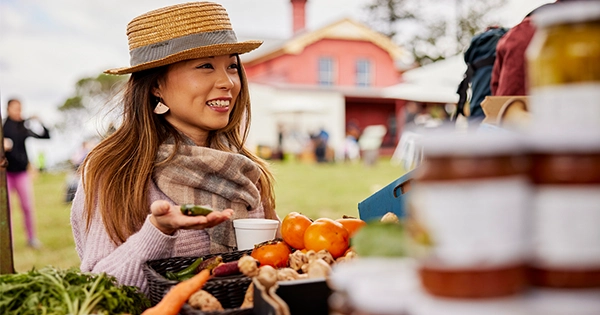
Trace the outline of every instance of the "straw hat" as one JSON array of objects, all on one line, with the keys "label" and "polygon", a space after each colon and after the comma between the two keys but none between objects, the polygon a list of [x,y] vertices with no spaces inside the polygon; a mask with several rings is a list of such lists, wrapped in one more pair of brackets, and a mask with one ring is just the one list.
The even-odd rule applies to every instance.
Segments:
[{"label": "straw hat", "polygon": [[127,32],[130,54],[130,67],[117,68],[106,70],[106,74],[126,74],[170,64],[183,60],[237,53],[241,54],[249,52],[259,47],[263,41],[250,41],[238,42],[225,9],[220,4],[209,2],[191,2],[166,7],[148,12],[133,19],[127,26]]}]

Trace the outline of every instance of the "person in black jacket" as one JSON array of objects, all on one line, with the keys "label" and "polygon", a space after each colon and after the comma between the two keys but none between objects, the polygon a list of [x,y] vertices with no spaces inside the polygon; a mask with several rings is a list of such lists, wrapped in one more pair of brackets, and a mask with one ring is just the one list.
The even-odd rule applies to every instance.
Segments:
[{"label": "person in black jacket", "polygon": [[42,245],[36,236],[34,217],[33,186],[28,172],[29,162],[25,142],[28,137],[44,139],[49,139],[50,135],[48,130],[35,116],[25,120],[21,115],[22,106],[20,100],[12,99],[7,102],[7,117],[4,122],[3,126],[5,153],[8,164],[6,172],[8,190],[9,194],[16,191],[18,195],[23,213],[25,227],[27,234],[28,246],[34,248],[38,248]]}]

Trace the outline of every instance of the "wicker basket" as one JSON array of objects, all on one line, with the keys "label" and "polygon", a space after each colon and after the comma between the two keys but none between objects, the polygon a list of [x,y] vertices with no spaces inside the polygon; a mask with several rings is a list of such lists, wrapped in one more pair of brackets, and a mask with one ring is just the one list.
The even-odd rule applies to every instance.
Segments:
[{"label": "wicker basket", "polygon": [[[207,291],[217,298],[222,305],[225,311],[215,312],[203,312],[193,308],[186,304],[182,309],[180,313],[186,315],[190,314],[197,315],[213,314],[226,315],[235,315],[252,314],[252,308],[240,309],[239,308],[243,301],[247,289],[251,282],[251,278],[243,275],[236,275],[227,277],[213,277],[203,286],[203,290]],[[178,281],[166,279],[165,275],[167,271],[176,272],[181,270],[191,265],[199,257],[174,257],[172,258],[149,261],[142,267],[148,283],[151,304],[155,305],[159,302],[172,286],[176,285]],[[237,260],[246,254],[250,254],[251,250],[239,251],[201,256],[205,259],[219,255],[222,257],[224,262],[228,262]]]}]

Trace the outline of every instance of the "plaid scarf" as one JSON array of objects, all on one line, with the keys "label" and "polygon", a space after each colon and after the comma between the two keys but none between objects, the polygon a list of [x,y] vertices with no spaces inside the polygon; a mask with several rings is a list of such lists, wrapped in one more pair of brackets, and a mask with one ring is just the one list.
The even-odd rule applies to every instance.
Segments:
[{"label": "plaid scarf", "polygon": [[[231,153],[194,145],[181,145],[174,159],[165,164],[156,167],[154,173],[154,180],[160,190],[178,205],[187,204],[208,205],[214,209],[221,210],[229,208],[235,210],[232,218],[212,228],[206,229],[210,237],[211,243],[210,249],[211,253],[229,252],[237,249],[234,230],[232,220],[246,218],[249,211],[262,207],[258,185],[260,170],[256,164],[248,158],[240,154]],[[175,150],[175,145],[167,143],[160,145],[157,156],[157,161],[164,161]]]}]

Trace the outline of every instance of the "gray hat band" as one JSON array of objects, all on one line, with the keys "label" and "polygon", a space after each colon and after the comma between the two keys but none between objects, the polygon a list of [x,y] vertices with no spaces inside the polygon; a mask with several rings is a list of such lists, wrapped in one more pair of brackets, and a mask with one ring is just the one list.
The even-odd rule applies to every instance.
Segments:
[{"label": "gray hat band", "polygon": [[130,51],[130,65],[135,66],[140,64],[162,59],[169,56],[189,49],[218,44],[237,43],[237,39],[233,30],[223,30],[219,31],[207,32],[199,34],[193,34],[180,37],[136,48]]}]

